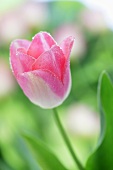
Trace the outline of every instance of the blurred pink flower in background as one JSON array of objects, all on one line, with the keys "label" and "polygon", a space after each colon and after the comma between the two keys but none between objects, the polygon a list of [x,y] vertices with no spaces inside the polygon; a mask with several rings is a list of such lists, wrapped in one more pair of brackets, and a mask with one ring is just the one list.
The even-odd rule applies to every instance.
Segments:
[{"label": "blurred pink flower in background", "polygon": [[0,98],[7,95],[11,92],[13,92],[15,87],[15,83],[10,69],[8,63],[4,60],[6,59],[0,58]]},{"label": "blurred pink flower in background", "polygon": [[78,105],[72,105],[68,108],[67,113],[66,119],[67,125],[68,128],[71,133],[77,135],[84,137],[91,137],[96,135],[99,134],[100,127],[99,118],[98,114],[94,112],[91,108],[84,104],[80,104]]},{"label": "blurred pink flower in background", "polygon": [[15,10],[15,11],[8,13],[1,17],[0,22],[0,35],[1,43],[13,41],[11,40],[15,38],[21,37],[26,33],[27,29],[26,25],[25,24],[20,16],[20,14],[18,10]]},{"label": "blurred pink flower in background", "polygon": [[64,37],[71,35],[74,37],[75,37],[74,46],[72,50],[72,54],[71,58],[74,59],[83,57],[86,51],[86,44],[85,40],[84,35],[80,27],[77,25],[70,23],[66,23],[62,25],[57,28],[54,32],[54,36],[57,42],[59,43],[63,40],[63,36]]},{"label": "blurred pink flower in background", "polygon": [[26,25],[23,21],[22,19],[21,21],[20,13],[17,12],[19,11],[12,11],[8,13],[7,13],[0,18],[0,33],[1,41],[0,43],[6,43],[11,41],[16,38],[21,37],[26,33],[27,29]]},{"label": "blurred pink flower in background", "polygon": [[39,28],[43,26],[47,23],[49,19],[48,12],[47,4],[45,3],[37,3],[30,1],[27,2],[21,7],[20,12],[21,17],[27,25],[27,26],[32,28],[33,27],[39,27]]},{"label": "blurred pink flower in background", "polygon": [[70,36],[62,41],[61,45],[59,47],[54,40],[51,35],[45,32],[41,32],[37,34],[36,34],[31,42],[26,40],[16,40],[11,43],[10,50],[10,54],[11,66],[15,76],[19,84],[26,95],[33,103],[42,107],[43,108],[51,108],[55,107],[59,105],[65,100],[68,95],[70,91],[71,85],[70,66],[70,62],[69,58],[71,50],[74,40],[72,36]]},{"label": "blurred pink flower in background", "polygon": [[80,17],[80,19],[83,25],[84,26],[90,31],[94,33],[100,33],[106,30],[107,29],[107,25],[106,24],[105,19],[101,11],[93,10],[86,9],[82,11]]},{"label": "blurred pink flower in background", "polygon": [[8,43],[14,39],[21,38],[28,34],[28,33],[32,31],[32,28],[34,28],[38,29],[44,27],[48,21],[49,17],[48,16],[48,9],[45,3],[37,3],[30,1],[26,1],[28,2],[25,2],[21,5],[19,6],[14,10],[9,11],[3,15],[1,15],[0,22],[0,35],[1,41],[0,43]]}]

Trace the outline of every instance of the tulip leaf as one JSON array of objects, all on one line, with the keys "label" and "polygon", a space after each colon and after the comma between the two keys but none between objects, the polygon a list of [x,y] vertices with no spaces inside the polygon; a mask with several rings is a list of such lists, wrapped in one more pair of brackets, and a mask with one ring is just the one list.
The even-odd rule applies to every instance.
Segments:
[{"label": "tulip leaf", "polygon": [[98,94],[100,113],[101,111],[101,131],[99,140],[98,145],[96,150],[89,158],[86,164],[86,170],[113,170],[113,85],[109,77],[106,72],[104,72],[101,77],[99,83]]},{"label": "tulip leaf", "polygon": [[15,142],[18,153],[21,157],[21,159],[23,159],[26,165],[29,169],[30,170],[41,170],[41,169],[37,163],[35,159],[34,160],[26,145],[24,140],[18,135],[16,139],[16,144]]},{"label": "tulip leaf", "polygon": [[23,135],[28,145],[28,146],[31,150],[35,158],[40,166],[40,168],[41,166],[43,170],[67,170],[61,163],[57,158],[49,149],[41,140],[34,136],[30,134],[25,134],[24,132],[24,135]]}]

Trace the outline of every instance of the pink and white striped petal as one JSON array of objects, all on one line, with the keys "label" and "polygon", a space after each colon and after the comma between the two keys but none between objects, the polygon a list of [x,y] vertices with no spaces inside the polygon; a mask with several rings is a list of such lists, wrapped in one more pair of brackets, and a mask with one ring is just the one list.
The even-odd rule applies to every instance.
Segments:
[{"label": "pink and white striped petal", "polygon": [[34,64],[33,63],[32,70],[36,70],[40,69],[43,70],[47,70],[51,72],[55,75],[62,81],[63,76],[64,72],[65,60],[66,60],[64,55],[62,51],[59,46],[55,45],[48,51],[47,51],[40,56],[38,58]]},{"label": "pink and white striped petal", "polygon": [[22,73],[23,72],[23,68],[21,64],[20,59],[18,56],[18,48],[22,48],[25,52],[27,50],[30,44],[30,41],[24,40],[16,40],[12,42],[10,48],[10,60],[12,68],[12,70],[15,76],[17,77],[18,73]]},{"label": "pink and white striped petal", "polygon": [[[17,56],[20,61],[22,70],[22,74],[24,72],[28,72],[32,70],[32,65],[34,64],[35,60],[33,57],[23,53],[18,52],[17,55]],[[18,71],[18,73],[19,73],[19,72]]]},{"label": "pink and white striped petal", "polygon": [[68,69],[68,74],[65,75],[65,77],[64,81],[68,81],[66,82],[68,83],[62,84],[57,77],[50,72],[41,70],[37,70],[39,71],[34,71],[20,74],[18,77],[18,82],[21,87],[23,90],[25,94],[34,104],[38,105],[43,108],[53,108],[61,104],[65,99],[68,95],[70,90],[71,84],[70,77],[70,73]]},{"label": "pink and white striped petal", "polygon": [[18,40],[14,40],[11,44],[11,48],[12,47],[14,52],[16,52],[18,48],[24,48],[26,51],[26,53],[29,47],[31,42],[27,40],[21,39],[16,39]]},{"label": "pink and white striped petal", "polygon": [[43,52],[48,51],[55,43],[56,45],[56,43],[50,34],[49,34],[45,32],[41,32],[37,34],[36,34],[33,39],[31,43],[27,52],[27,54],[33,56],[34,58],[38,58]]},{"label": "pink and white striped petal", "polygon": [[62,49],[64,54],[67,60],[69,58],[72,47],[74,42],[74,38],[71,36],[70,36],[68,37],[62,41],[62,43],[60,45],[61,49]]}]

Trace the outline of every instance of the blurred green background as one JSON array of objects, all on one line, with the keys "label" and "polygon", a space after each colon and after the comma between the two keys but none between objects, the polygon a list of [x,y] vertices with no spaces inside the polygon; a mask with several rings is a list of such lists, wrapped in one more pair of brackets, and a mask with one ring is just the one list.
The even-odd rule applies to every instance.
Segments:
[{"label": "blurred green background", "polygon": [[1,170],[7,170],[11,169],[18,170],[31,170],[28,155],[32,157],[34,163],[35,159],[26,146],[20,135],[24,130],[36,135],[47,144],[65,166],[69,169],[74,169],[74,164],[69,153],[55,124],[52,110],[44,110],[30,102],[23,93],[15,80],[11,71],[9,60],[9,49],[11,41],[15,39],[27,39],[31,40],[34,35],[40,31],[45,31],[50,32],[57,42],[60,43],[66,36],[71,35],[75,37],[75,41],[70,60],[71,60],[72,88],[69,96],[63,104],[58,109],[60,117],[76,152],[81,161],[82,161],[84,165],[88,157],[94,148],[98,138],[100,126],[99,123],[99,111],[97,101],[97,88],[99,75],[103,70],[107,70],[112,76],[113,70],[113,32],[108,27],[106,23],[105,18],[100,10],[93,10],[89,9],[80,2],[64,1],[45,2],[27,1],[18,0],[18,1],[7,0],[1,1],[0,8],[0,164],[2,168]]}]

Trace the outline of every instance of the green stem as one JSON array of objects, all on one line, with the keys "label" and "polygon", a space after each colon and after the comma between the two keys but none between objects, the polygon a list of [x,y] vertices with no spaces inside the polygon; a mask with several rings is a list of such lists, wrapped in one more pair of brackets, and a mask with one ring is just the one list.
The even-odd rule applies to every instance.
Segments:
[{"label": "green stem", "polygon": [[74,152],[68,137],[62,125],[60,120],[56,109],[54,107],[53,112],[54,110],[54,116],[59,129],[66,144],[75,162],[80,170],[84,170],[84,169],[82,165],[78,159],[75,153],[76,152]]}]

